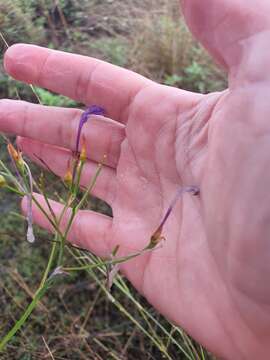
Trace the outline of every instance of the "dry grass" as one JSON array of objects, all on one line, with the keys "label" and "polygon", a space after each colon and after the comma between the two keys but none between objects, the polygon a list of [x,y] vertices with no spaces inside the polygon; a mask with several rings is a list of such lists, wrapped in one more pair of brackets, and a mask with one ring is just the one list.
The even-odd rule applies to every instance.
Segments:
[{"label": "dry grass", "polygon": [[189,31],[179,10],[179,2],[175,0],[172,1],[164,0],[158,10],[150,11],[138,20],[131,37],[132,43],[129,61],[132,69],[148,77],[157,81],[185,88],[184,89],[204,92],[215,91],[223,88],[226,84],[224,73],[215,65],[207,53],[195,40]]}]

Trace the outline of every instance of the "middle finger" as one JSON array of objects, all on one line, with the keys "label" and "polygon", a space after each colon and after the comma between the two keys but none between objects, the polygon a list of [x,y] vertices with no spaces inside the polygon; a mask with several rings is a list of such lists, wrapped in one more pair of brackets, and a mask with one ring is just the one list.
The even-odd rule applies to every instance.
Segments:
[{"label": "middle finger", "polygon": [[[78,109],[51,107],[14,100],[0,100],[0,131],[26,137],[53,145],[56,145],[74,151],[76,146],[76,140],[79,122],[83,111]],[[106,165],[115,168],[117,165],[120,153],[120,147],[125,135],[125,126],[108,118],[94,115],[90,117],[83,127],[82,133],[86,140],[86,151],[89,159],[98,162],[106,153]]]}]

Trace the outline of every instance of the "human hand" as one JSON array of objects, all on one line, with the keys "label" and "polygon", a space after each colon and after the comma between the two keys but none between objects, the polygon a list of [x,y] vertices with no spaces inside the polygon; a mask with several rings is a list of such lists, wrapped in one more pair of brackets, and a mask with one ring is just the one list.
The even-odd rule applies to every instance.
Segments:
[{"label": "human hand", "polygon": [[[70,232],[70,240],[77,245],[87,248],[101,256],[108,256],[116,245],[120,244],[120,255],[126,255],[145,247],[180,186],[197,185],[200,189],[200,198],[185,194],[178,202],[163,229],[166,240],[161,248],[123,264],[121,269],[131,282],[160,312],[185,329],[196,339],[217,355],[232,359],[265,358],[270,350],[268,329],[269,324],[270,287],[267,282],[269,267],[268,223],[270,206],[267,190],[270,174],[267,164],[269,148],[269,121],[270,107],[266,95],[269,86],[267,68],[269,57],[267,47],[270,23],[269,14],[270,4],[265,0],[255,4],[240,0],[185,0],[183,10],[190,28],[217,60],[225,66],[229,75],[229,90],[205,96],[159,85],[138,75],[92,58],[68,54],[29,45],[14,45],[5,54],[5,67],[8,73],[16,79],[43,87],[87,104],[98,104],[106,109],[108,118],[94,117],[84,125],[83,132],[87,140],[88,159],[82,179],[82,185],[87,185],[96,167],[96,163],[106,154],[107,160],[94,190],[95,194],[109,203],[113,210],[113,218],[88,211],[80,211]],[[0,100],[0,130],[22,136],[17,140],[24,153],[36,161],[38,155],[58,175],[63,177],[74,147],[81,110],[62,109],[7,100]],[[49,230],[49,223],[35,207],[34,221]],[[53,202],[54,213],[61,212],[61,205]]]}]

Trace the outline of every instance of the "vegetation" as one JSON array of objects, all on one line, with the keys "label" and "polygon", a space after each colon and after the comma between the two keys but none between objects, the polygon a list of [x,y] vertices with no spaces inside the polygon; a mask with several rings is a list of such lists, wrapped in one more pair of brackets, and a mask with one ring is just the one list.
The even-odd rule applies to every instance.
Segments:
[{"label": "vegetation", "polygon": [[[128,67],[164,84],[204,93],[221,89],[226,85],[224,75],[211,62],[207,55],[192,38],[181,19],[177,15],[178,1],[126,0],[0,0],[1,56],[8,45],[19,42],[28,42],[102,58],[118,65]],[[118,276],[110,294],[104,285],[104,266],[96,270],[90,268],[83,272],[79,272],[58,282],[42,299],[29,320],[11,340],[0,357],[2,359],[115,359],[214,359],[181,330],[171,325],[142,299],[124,279]],[[33,299],[49,255],[50,236],[37,228],[37,242],[31,246],[25,240],[25,226],[20,214],[16,196],[5,190],[0,191],[0,309],[1,313],[0,334],[2,338],[16,322],[26,307]],[[53,106],[79,106],[75,102],[42,89],[33,89],[9,79],[1,70],[0,77],[0,97],[20,98]],[[55,197],[61,196],[62,186],[52,174],[45,174],[46,192]],[[92,197],[88,207],[109,214],[109,206]],[[0,159],[6,163],[10,162],[6,152],[6,144],[2,141],[0,145]],[[65,255],[70,263],[77,264],[80,254],[71,251]],[[93,264],[98,261],[94,256],[87,260]],[[36,175],[40,172],[33,166],[31,171]]]}]

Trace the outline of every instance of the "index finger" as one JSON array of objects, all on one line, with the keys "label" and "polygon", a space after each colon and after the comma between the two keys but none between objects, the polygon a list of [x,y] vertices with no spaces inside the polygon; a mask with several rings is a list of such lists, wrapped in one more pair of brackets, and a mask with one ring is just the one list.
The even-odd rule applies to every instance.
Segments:
[{"label": "index finger", "polygon": [[128,115],[128,109],[134,98],[145,86],[153,82],[133,72],[91,57],[83,56],[45,48],[33,45],[21,44],[11,46],[6,52],[4,59],[4,65],[7,72],[13,77],[18,80],[36,85],[69,97],[79,102],[87,104],[96,104],[105,108],[107,114],[112,118],[123,123]]}]

